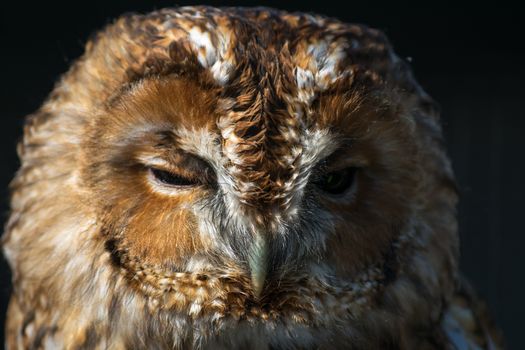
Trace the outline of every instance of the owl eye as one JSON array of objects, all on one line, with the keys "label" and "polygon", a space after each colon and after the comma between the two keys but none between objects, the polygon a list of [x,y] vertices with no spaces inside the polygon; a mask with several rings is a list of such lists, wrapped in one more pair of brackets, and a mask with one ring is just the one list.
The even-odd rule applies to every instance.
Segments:
[{"label": "owl eye", "polygon": [[347,168],[341,170],[328,173],[324,175],[318,180],[313,183],[322,190],[330,194],[335,194],[333,195],[341,194],[345,192],[352,187],[355,181],[355,176],[358,168]]},{"label": "owl eye", "polygon": [[200,184],[196,179],[192,179],[178,175],[168,171],[163,170],[156,168],[150,168],[150,171],[154,178],[161,183],[166,185],[173,186],[187,187],[188,186],[196,186]]}]

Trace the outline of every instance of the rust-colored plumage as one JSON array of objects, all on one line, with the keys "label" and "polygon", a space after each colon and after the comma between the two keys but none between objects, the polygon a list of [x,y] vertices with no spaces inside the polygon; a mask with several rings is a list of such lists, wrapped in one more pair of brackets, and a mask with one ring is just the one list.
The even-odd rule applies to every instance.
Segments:
[{"label": "rust-colored plumage", "polygon": [[12,184],[11,214],[3,239],[4,252],[13,270],[14,289],[6,326],[8,348],[213,349],[333,349],[388,349],[499,348],[498,339],[480,304],[460,279],[457,268],[458,248],[455,213],[457,197],[434,103],[417,84],[405,62],[397,57],[382,32],[359,25],[350,25],[325,17],[263,9],[185,7],[122,17],[94,37],[86,46],[86,52],[63,77],[41,109],[28,118],[19,150],[22,166]]}]

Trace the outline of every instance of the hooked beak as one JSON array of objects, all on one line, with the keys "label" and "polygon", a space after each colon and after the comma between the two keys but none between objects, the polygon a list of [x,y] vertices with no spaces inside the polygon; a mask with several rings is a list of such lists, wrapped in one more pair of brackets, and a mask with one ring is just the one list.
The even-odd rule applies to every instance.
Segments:
[{"label": "hooked beak", "polygon": [[248,262],[250,270],[252,287],[255,297],[258,299],[263,289],[267,273],[268,245],[263,234],[257,233],[249,254],[248,257]]}]

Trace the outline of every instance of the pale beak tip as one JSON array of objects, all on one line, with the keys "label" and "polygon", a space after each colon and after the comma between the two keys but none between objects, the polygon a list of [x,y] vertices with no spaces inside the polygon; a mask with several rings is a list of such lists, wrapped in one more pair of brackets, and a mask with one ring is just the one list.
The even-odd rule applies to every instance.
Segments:
[{"label": "pale beak tip", "polygon": [[255,297],[259,298],[262,292],[266,278],[267,268],[267,257],[268,251],[267,244],[265,240],[261,235],[257,235],[249,256],[249,264],[251,276],[252,289]]}]

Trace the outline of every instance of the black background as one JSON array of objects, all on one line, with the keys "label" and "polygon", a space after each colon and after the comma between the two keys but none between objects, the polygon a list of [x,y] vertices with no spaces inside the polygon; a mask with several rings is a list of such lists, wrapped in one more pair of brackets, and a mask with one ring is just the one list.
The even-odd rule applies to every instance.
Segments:
[{"label": "black background", "polygon": [[[509,349],[522,349],[521,333],[525,311],[525,276],[522,271],[524,261],[523,246],[525,242],[523,225],[525,166],[525,116],[523,98],[525,91],[525,47],[523,11],[515,4],[482,1],[467,3],[436,1],[432,3],[391,1],[379,2],[364,1],[332,2],[320,0],[315,2],[207,1],[208,5],[261,5],[293,10],[322,13],[350,22],[364,23],[386,32],[400,56],[411,58],[415,74],[422,85],[441,105],[445,136],[461,191],[459,218],[462,247],[461,267],[483,298],[487,300],[494,317],[504,332]],[[18,166],[15,145],[21,134],[24,116],[37,109],[51,89],[57,78],[83,50],[83,45],[91,33],[124,12],[135,11],[143,12],[175,4],[170,1],[106,1],[35,2],[18,1],[0,4],[0,122],[0,141],[3,150],[0,154],[0,209],[4,221],[8,211],[8,184]],[[3,322],[9,290],[9,275],[5,261],[0,262],[0,322]],[[183,6],[191,3],[179,2]]]}]

